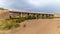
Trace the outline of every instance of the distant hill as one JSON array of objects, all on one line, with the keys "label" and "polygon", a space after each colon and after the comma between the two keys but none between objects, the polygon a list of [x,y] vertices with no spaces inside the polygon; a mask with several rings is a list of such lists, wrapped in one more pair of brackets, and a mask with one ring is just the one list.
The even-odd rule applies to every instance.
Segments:
[{"label": "distant hill", "polygon": [[4,10],[4,8],[0,8],[0,10]]}]

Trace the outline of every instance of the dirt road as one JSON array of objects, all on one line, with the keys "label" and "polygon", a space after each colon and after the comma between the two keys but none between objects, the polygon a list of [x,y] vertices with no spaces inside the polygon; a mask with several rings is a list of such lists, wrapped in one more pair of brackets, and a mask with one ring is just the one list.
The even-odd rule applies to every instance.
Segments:
[{"label": "dirt road", "polygon": [[[8,31],[8,33],[6,34],[60,34],[60,19],[39,19],[37,20],[29,20],[22,23],[21,22],[21,26],[19,28]],[[23,27],[24,23],[26,26],[27,27]]]}]

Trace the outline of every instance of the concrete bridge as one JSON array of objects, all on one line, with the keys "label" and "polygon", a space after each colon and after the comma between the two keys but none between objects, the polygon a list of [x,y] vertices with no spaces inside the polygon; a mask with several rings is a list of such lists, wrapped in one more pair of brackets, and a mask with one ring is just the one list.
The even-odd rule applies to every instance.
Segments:
[{"label": "concrete bridge", "polygon": [[47,14],[41,13],[30,12],[18,11],[10,11],[10,16],[22,17],[33,16],[35,16],[37,19],[37,17],[41,18],[48,17],[53,17],[55,15],[51,14]]},{"label": "concrete bridge", "polygon": [[50,17],[54,16],[54,14],[46,14],[42,13],[30,12],[20,11],[16,11],[4,10],[0,10],[0,19],[10,19],[10,15],[12,17],[24,17],[31,16],[35,16],[36,18],[39,17],[41,18],[42,16],[42,18],[47,17],[51,16]]}]

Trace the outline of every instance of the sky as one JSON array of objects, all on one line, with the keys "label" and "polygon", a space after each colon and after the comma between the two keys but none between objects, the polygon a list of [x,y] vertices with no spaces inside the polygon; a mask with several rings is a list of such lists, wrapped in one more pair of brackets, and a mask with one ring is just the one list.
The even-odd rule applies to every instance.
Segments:
[{"label": "sky", "polygon": [[8,9],[17,10],[22,10],[35,12],[40,12],[47,13],[56,14],[60,14],[60,0],[0,0],[0,7]]}]

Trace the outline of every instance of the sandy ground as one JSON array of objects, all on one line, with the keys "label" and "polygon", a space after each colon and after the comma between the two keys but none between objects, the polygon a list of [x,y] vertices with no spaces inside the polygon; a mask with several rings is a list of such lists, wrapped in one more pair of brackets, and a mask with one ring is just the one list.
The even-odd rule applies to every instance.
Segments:
[{"label": "sandy ground", "polygon": [[[5,32],[7,34],[60,34],[60,19],[37,19],[39,20],[35,19],[37,20],[27,20],[23,22],[19,25],[21,25],[19,28],[13,29],[10,30]],[[26,26],[27,27],[23,27],[24,23]]]}]

